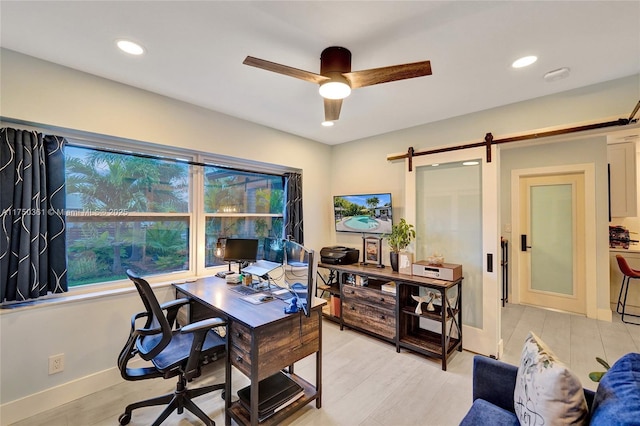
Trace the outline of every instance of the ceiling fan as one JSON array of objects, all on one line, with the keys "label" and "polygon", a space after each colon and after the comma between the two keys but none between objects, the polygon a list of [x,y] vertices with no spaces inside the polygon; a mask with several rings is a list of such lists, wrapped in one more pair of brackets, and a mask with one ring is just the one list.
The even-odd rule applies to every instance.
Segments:
[{"label": "ceiling fan", "polygon": [[424,76],[432,74],[430,61],[424,61],[351,72],[351,52],[344,47],[332,46],[323,50],[320,59],[320,74],[298,69],[284,65],[249,56],[244,60],[243,64],[290,76],[321,85],[319,91],[324,100],[325,121],[330,122],[338,120],[342,104],[342,100],[349,95],[352,89],[400,80]]}]

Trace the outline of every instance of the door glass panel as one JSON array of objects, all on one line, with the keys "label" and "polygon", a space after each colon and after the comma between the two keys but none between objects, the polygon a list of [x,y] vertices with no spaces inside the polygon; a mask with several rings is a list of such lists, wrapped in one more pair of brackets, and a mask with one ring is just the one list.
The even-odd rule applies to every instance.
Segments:
[{"label": "door glass panel", "polygon": [[566,295],[573,295],[573,223],[572,200],[572,184],[559,184],[557,185],[549,185],[531,186],[530,193],[531,244],[531,286],[532,290],[558,293]]},{"label": "door glass panel", "polygon": [[483,327],[483,319],[482,226],[482,186],[480,165],[465,166],[460,163],[450,163],[437,166],[424,166],[416,168],[416,259],[423,260],[435,253],[444,255],[445,263],[463,264],[463,324],[479,328]]}]

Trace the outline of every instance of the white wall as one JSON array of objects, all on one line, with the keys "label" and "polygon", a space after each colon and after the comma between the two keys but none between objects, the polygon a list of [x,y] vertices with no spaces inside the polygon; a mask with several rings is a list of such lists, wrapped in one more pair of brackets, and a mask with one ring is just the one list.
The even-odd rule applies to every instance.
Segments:
[{"label": "white wall", "polygon": [[[329,146],[141,90],[3,49],[1,50],[0,113],[4,117],[72,129],[287,166],[303,170],[303,194],[313,194],[304,197],[305,245],[318,249],[328,244],[331,238],[329,218],[323,214],[331,205],[329,184],[331,150]],[[2,411],[1,422],[5,425],[17,416],[36,413],[38,409],[61,404],[54,386],[66,384],[63,394],[72,399],[74,390],[87,393],[97,388],[87,390],[79,381],[96,385],[90,378],[98,374],[97,386],[109,386],[117,374],[113,374],[118,353],[126,341],[131,313],[140,309],[137,292],[116,296],[27,309],[0,311],[0,382]],[[47,374],[48,356],[65,352],[66,363],[64,372],[51,376]],[[171,298],[170,289],[161,290],[165,298]]]},{"label": "white wall", "polygon": [[[517,148],[505,147],[501,152],[501,170],[502,206],[501,213],[503,234],[509,241],[509,259],[514,260],[520,247],[518,236],[507,232],[507,226],[511,221],[511,170],[551,166],[593,163],[595,167],[595,173],[596,233],[596,282],[599,284],[596,289],[597,309],[610,310],[609,299],[608,203],[607,160],[606,136],[589,136],[562,142],[524,146]],[[509,274],[510,289],[515,284],[511,268]]]},{"label": "white wall", "polygon": [[[570,127],[578,123],[593,123],[628,117],[640,98],[640,74],[583,88],[500,107],[406,129],[333,147],[331,195],[373,192],[392,192],[395,220],[404,217],[404,175],[406,167],[406,160],[386,162],[388,154],[406,153],[409,147],[413,147],[417,152],[438,147],[483,141],[486,133],[491,132],[495,139],[516,134],[524,134],[551,127]],[[340,233],[333,232],[334,243],[361,249],[361,238],[358,234]],[[504,214],[510,210],[509,185],[502,185],[501,197],[501,229],[510,218]],[[571,164],[574,153],[581,151],[574,146],[556,159],[559,163]],[[588,162],[600,162],[600,155],[591,151]],[[388,264],[388,247],[384,244],[383,260]],[[607,222],[598,217],[598,226],[606,230]],[[598,274],[600,286],[608,285],[600,280],[603,274],[599,269]],[[334,212],[329,210],[325,214],[330,220]],[[602,187],[603,183],[600,179],[597,186]],[[597,295],[604,294],[604,290],[599,290]]]},{"label": "white wall", "polygon": [[[137,292],[133,289],[129,292],[79,301],[75,301],[39,307],[0,311],[0,329],[1,343],[0,356],[2,401],[0,423],[5,425],[47,409],[60,405],[121,381],[115,365],[118,356],[127,339],[131,315],[144,309]],[[65,353],[65,366],[63,372],[48,376],[48,356]],[[161,303],[175,298],[171,287],[156,288],[156,294]]]},{"label": "white wall", "polygon": [[[611,117],[627,117],[640,97],[640,76],[633,76],[580,89],[480,112],[331,147],[69,69],[6,50],[1,50],[0,114],[6,117],[80,130],[302,168],[304,184],[305,243],[315,248],[336,243],[362,248],[359,234],[336,234],[333,226],[332,195],[370,192],[389,192],[393,193],[394,217],[404,217],[404,161],[386,162],[387,154],[406,152],[410,145],[418,151],[432,147],[482,141],[486,132],[492,132],[496,138],[510,133],[521,133],[549,126],[559,126]],[[57,399],[63,392],[72,399],[75,395],[68,389],[86,390],[80,382],[97,386],[111,384],[106,380],[90,380],[94,377],[112,377],[116,358],[124,342],[129,317],[137,302],[137,295],[131,294],[108,298],[12,312],[0,311],[0,381],[3,425],[24,406],[27,413],[35,414],[35,402],[53,406],[61,404]],[[63,373],[53,376],[46,375],[47,356],[65,351],[68,361]],[[65,383],[62,393],[54,387]],[[39,348],[40,354],[34,354],[28,349]],[[386,244],[383,260],[388,264]],[[172,297],[169,289],[161,297]],[[47,325],[36,325],[44,317]],[[608,286],[608,279],[598,286]],[[390,120],[394,110],[390,105]]]},{"label": "white wall", "polygon": [[319,195],[305,198],[304,210],[305,226],[305,243],[319,249],[328,240],[326,228],[330,224],[321,214],[319,203],[332,203],[323,194],[330,190],[325,183],[329,173],[331,148],[326,145],[189,104],[67,68],[8,50],[1,49],[0,113],[4,117],[169,146],[190,149],[302,169],[304,192]]}]

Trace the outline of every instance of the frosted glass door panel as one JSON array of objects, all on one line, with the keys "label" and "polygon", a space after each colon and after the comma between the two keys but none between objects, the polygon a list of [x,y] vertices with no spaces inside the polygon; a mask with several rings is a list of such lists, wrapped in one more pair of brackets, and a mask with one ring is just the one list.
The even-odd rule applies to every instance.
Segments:
[{"label": "frosted glass door panel", "polygon": [[463,324],[479,328],[483,327],[482,215],[481,170],[479,165],[465,166],[459,163],[416,167],[416,260],[423,260],[434,253],[443,254],[445,262],[463,265]]},{"label": "frosted glass door panel", "polygon": [[523,226],[518,233],[527,237],[527,251],[517,250],[519,298],[521,303],[582,314],[586,314],[587,287],[586,240],[585,177],[584,173],[565,173],[553,174],[544,173],[537,175],[519,176],[519,190],[520,222]]},{"label": "frosted glass door panel", "polygon": [[551,292],[567,295],[574,295],[573,282],[573,232],[572,185],[566,184],[558,185],[531,186],[530,202],[531,238],[531,290]]}]

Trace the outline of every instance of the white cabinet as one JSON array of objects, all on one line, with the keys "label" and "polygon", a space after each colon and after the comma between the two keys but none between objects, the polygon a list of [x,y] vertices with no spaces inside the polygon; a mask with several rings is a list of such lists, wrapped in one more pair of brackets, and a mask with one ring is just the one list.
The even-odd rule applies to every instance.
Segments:
[{"label": "white cabinet", "polygon": [[610,177],[609,192],[610,190],[610,207],[611,217],[637,217],[637,193],[636,170],[636,149],[634,141],[621,143],[611,144],[607,146]]}]

